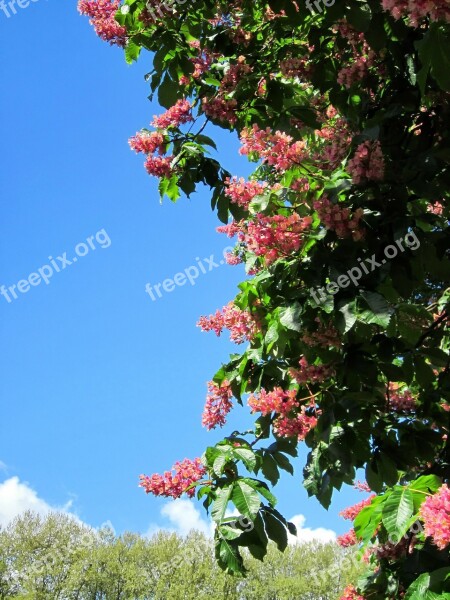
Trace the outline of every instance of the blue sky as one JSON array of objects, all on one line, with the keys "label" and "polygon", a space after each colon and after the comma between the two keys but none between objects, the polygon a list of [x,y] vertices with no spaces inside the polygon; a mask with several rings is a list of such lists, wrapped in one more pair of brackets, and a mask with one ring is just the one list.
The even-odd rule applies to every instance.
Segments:
[{"label": "blue sky", "polygon": [[[0,98],[1,143],[0,198],[0,285],[12,286],[50,263],[62,267],[58,256],[80,257],[48,279],[8,299],[0,295],[1,420],[0,425],[0,482],[10,481],[9,492],[0,493],[0,502],[19,504],[25,489],[46,506],[63,506],[71,500],[71,510],[94,527],[109,520],[117,530],[147,531],[149,527],[168,525],[166,501],[149,497],[137,487],[139,473],[162,472],[179,459],[198,456],[206,445],[220,438],[221,433],[202,431],[200,420],[208,380],[236,348],[226,341],[200,331],[195,325],[199,316],[213,312],[233,298],[243,272],[237,267],[220,266],[153,302],[144,290],[146,283],[158,284],[213,254],[218,262],[228,239],[216,233],[217,219],[210,209],[207,189],[174,205],[168,201],[159,205],[155,179],[147,177],[140,158],[130,151],[126,140],[162,110],[147,100],[149,90],[143,75],[151,69],[150,56],[143,56],[137,65],[126,66],[121,51],[100,41],[76,9],[75,1],[37,0],[8,18],[0,9],[1,72],[4,91]],[[279,487],[280,510],[288,516],[304,514],[308,528],[327,527],[343,533],[349,525],[336,516],[340,509],[362,497],[351,489],[337,497],[328,513],[303,492],[300,467],[295,479],[286,476]],[[237,176],[249,173],[249,164],[237,154],[237,138],[218,129],[222,163]],[[241,426],[246,411],[239,408],[231,419],[228,431]]]}]

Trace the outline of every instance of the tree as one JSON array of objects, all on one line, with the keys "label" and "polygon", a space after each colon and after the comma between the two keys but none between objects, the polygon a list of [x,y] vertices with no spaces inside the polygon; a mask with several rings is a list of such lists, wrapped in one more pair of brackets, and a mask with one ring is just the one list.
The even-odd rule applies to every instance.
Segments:
[{"label": "tree", "polygon": [[[130,140],[131,148],[145,155],[148,174],[159,177],[160,194],[174,200],[204,184],[212,189],[212,205],[224,225],[218,230],[238,240],[228,263],[245,263],[249,278],[240,285],[238,296],[218,313],[199,319],[201,329],[219,334],[227,328],[236,344],[249,343],[242,353],[232,355],[211,380],[202,422],[208,429],[223,426],[234,402],[247,404],[257,417],[253,432],[234,433],[207,449],[202,459],[175,464],[173,474],[142,476],[141,486],[151,494],[175,497],[196,492],[216,523],[216,558],[228,572],[244,572],[242,547],[260,560],[266,555],[269,538],[284,550],[292,527],[276,509],[270,485],[277,484],[280,468],[292,472],[291,459],[302,441],[309,449],[303,485],[328,508],[334,490],[355,482],[357,471],[363,468],[372,497],[351,511],[355,527],[341,543],[353,543],[370,556],[368,576],[357,587],[345,590],[343,598],[450,597],[450,489],[450,441],[449,283],[450,279],[448,216],[449,176],[450,8],[447,1],[331,0],[301,3],[291,0],[257,0],[228,3],[206,0],[185,3],[132,0],[79,1],[79,10],[88,15],[101,38],[124,48],[128,63],[137,59],[143,49],[153,53],[153,70],[146,78],[166,112]],[[216,143],[203,131],[212,124],[239,133],[242,153],[258,165],[249,181],[232,177],[210,154]],[[240,512],[242,519],[224,517],[230,502]]]},{"label": "tree", "polygon": [[346,584],[358,568],[353,551],[343,551],[336,543],[320,544],[314,543],[291,547],[284,556],[274,546],[270,544],[264,565],[248,557],[249,574],[244,580],[225,574],[214,561],[213,541],[203,534],[193,531],[184,538],[172,533],[160,531],[150,539],[131,532],[117,536],[109,527],[97,531],[84,527],[68,516],[55,514],[43,518],[29,511],[15,520],[0,536],[0,554],[2,565],[0,591],[2,600],[23,599],[46,600],[207,600],[214,598],[226,600],[249,600],[257,597],[263,600],[292,600],[300,596],[306,600],[335,600],[341,582]]}]

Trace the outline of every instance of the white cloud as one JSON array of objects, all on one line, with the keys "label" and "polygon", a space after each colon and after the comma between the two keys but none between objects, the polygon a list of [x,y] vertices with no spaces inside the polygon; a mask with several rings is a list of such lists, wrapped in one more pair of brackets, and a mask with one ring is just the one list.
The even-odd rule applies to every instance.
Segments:
[{"label": "white cloud", "polygon": [[44,500],[39,497],[36,491],[31,488],[28,483],[20,481],[16,475],[0,483],[0,526],[5,526],[17,516],[27,510],[31,510],[41,515],[45,515],[51,511],[57,511],[68,512],[71,506],[72,500],[62,507],[55,507],[50,505]]},{"label": "white cloud", "polygon": [[161,515],[167,518],[175,527],[174,531],[183,536],[187,534],[192,530],[196,530],[200,531],[206,535],[211,535],[213,524],[202,518],[200,511],[195,506],[193,501],[178,499],[174,501],[166,504],[161,508]]},{"label": "white cloud", "polygon": [[299,544],[314,541],[324,543],[336,540],[336,533],[332,530],[319,527],[315,529],[304,527],[306,520],[305,516],[301,514],[298,514],[289,519],[297,528],[297,536],[293,536],[289,534],[289,544]]},{"label": "white cloud", "polygon": [[[170,521],[170,527],[151,524],[147,531],[146,535],[150,536],[161,530],[174,532],[182,536],[186,535],[192,530],[198,530],[209,536],[213,536],[214,526],[213,522],[203,518],[199,509],[197,509],[193,501],[177,499],[164,504],[160,512],[163,517]],[[336,540],[337,534],[332,530],[320,527],[313,529],[304,526],[306,521],[305,515],[298,514],[289,519],[297,528],[297,536],[293,536],[289,534],[289,544],[296,544],[306,543],[312,541],[316,541],[324,543]],[[239,515],[238,511],[235,508],[233,511],[227,510],[226,516]]]}]

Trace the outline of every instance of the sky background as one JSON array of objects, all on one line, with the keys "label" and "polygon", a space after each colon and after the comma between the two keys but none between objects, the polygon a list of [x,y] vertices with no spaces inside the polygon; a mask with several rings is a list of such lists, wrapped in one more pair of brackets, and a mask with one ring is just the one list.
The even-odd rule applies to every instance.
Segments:
[{"label": "sky background", "polygon": [[[0,401],[0,525],[28,506],[44,513],[50,507],[65,508],[93,527],[109,521],[118,533],[127,530],[146,532],[168,526],[183,532],[192,525],[206,528],[202,506],[184,501],[174,503],[148,496],[138,487],[138,475],[168,470],[176,460],[200,455],[206,446],[222,438],[221,431],[205,432],[200,423],[207,382],[236,347],[196,328],[198,316],[216,311],[236,295],[236,284],[244,277],[240,267],[220,266],[154,301],[145,292],[145,285],[158,283],[212,255],[218,263],[229,240],[215,232],[217,217],[210,209],[208,189],[176,203],[159,203],[156,180],[145,173],[142,157],[131,152],[126,140],[163,110],[147,100],[149,89],[143,77],[152,68],[149,54],[132,67],[125,64],[122,51],[99,40],[72,0],[38,0],[8,17],[0,10],[0,71],[3,89],[0,99],[1,148],[0,187],[0,285],[12,286],[65,252],[70,260],[77,245],[94,235],[93,248],[76,262],[10,302],[0,295]],[[326,528],[343,534],[349,528],[337,512],[363,496],[351,489],[337,495],[328,513],[301,486],[301,462],[294,478],[286,475],[277,489],[280,511],[308,529]],[[233,173],[246,176],[251,167],[238,153],[237,137],[217,128],[221,162]],[[237,408],[224,434],[249,422],[245,409]],[[331,536],[319,529],[317,537]]]}]

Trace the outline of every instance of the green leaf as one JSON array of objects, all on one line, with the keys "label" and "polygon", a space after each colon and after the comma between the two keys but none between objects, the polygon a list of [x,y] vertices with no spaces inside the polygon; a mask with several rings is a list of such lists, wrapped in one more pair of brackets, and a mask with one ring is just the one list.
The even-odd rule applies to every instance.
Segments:
[{"label": "green leaf", "polygon": [[247,483],[241,480],[239,480],[234,483],[231,500],[241,514],[253,521],[258,513],[261,503],[258,493]]},{"label": "green leaf", "polygon": [[130,64],[137,60],[139,56],[142,49],[141,45],[137,44],[131,39],[129,39],[125,48],[125,58],[127,63]]},{"label": "green leaf", "polygon": [[279,518],[279,513],[270,509],[263,509],[262,514],[265,523],[265,527],[268,537],[277,544],[277,546],[280,551],[284,551],[288,544],[288,531],[285,524],[286,522],[283,518]]},{"label": "green leaf", "polygon": [[290,306],[281,308],[280,313],[280,322],[288,329],[300,332],[302,331],[301,319],[300,319],[302,311],[301,307],[299,303],[295,302]]},{"label": "green leaf", "polygon": [[273,452],[273,457],[280,468],[286,471],[292,475],[294,474],[294,469],[288,458],[283,454],[280,452]]},{"label": "green leaf", "polygon": [[270,491],[265,483],[255,479],[245,478],[242,480],[249,485],[265,498],[270,504],[274,508],[277,503],[277,499]]},{"label": "green leaf", "polygon": [[270,453],[266,452],[264,455],[262,462],[262,472],[264,476],[272,485],[276,485],[280,477],[280,474],[278,468],[277,463],[273,457]]},{"label": "green leaf", "polygon": [[431,30],[433,37],[433,42],[431,54],[431,71],[433,76],[439,85],[443,90],[450,91],[450,53],[449,51],[450,41],[443,28],[439,27],[437,24],[433,24]]},{"label": "green leaf", "polygon": [[217,150],[217,147],[215,142],[208,136],[201,134],[199,134],[195,136],[197,142],[203,145],[207,145],[212,147]]},{"label": "green leaf", "polygon": [[395,489],[384,504],[382,514],[382,522],[389,535],[399,541],[402,536],[407,532],[409,521],[413,514],[414,508],[413,495],[409,488],[404,487]]},{"label": "green leaf", "polygon": [[357,537],[366,543],[373,537],[381,522],[383,504],[388,496],[377,496],[372,499],[372,503],[362,509],[354,520],[354,527]]},{"label": "green leaf", "polygon": [[214,521],[220,523],[223,519],[231,496],[233,492],[234,486],[233,482],[231,484],[219,489],[213,502],[211,510],[211,516]]},{"label": "green leaf", "polygon": [[388,327],[391,317],[391,310],[385,298],[380,294],[372,292],[361,292],[361,295],[370,307],[371,311],[364,311],[359,315],[359,319],[365,323],[370,324],[376,324],[384,328]]},{"label": "green leaf", "polygon": [[166,74],[165,78],[161,84],[158,89],[158,101],[160,105],[167,109],[174,105],[181,96],[179,92],[179,88],[178,84],[174,81]]},{"label": "green leaf", "polygon": [[445,567],[436,570],[430,573],[424,573],[417,578],[409,587],[405,596],[405,600],[425,600],[446,599],[450,598],[450,594],[444,592],[443,584],[450,578],[450,567]]},{"label": "green leaf", "polygon": [[213,470],[216,475],[220,477],[222,474],[225,466],[228,461],[226,454],[220,454],[214,461],[213,466]]},{"label": "green leaf", "polygon": [[220,567],[227,572],[231,574],[242,574],[246,571],[244,567],[242,557],[239,552],[237,546],[236,541],[230,541],[221,537],[216,543],[215,553]]},{"label": "green leaf", "polygon": [[253,471],[256,465],[256,457],[254,451],[246,448],[236,448],[233,450],[233,454],[240,459],[241,459],[248,471]]}]

